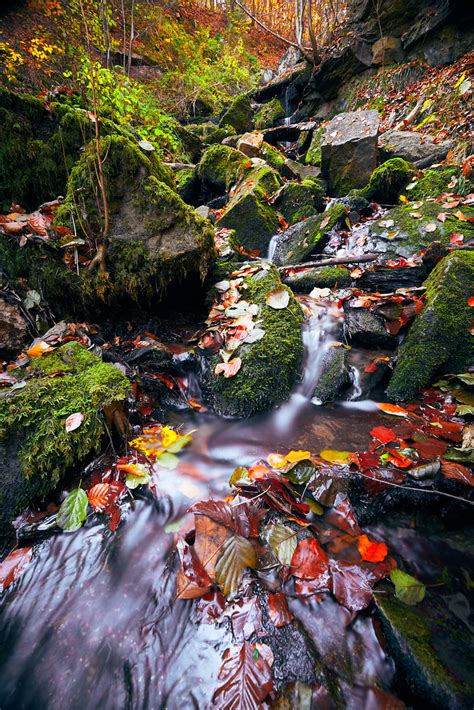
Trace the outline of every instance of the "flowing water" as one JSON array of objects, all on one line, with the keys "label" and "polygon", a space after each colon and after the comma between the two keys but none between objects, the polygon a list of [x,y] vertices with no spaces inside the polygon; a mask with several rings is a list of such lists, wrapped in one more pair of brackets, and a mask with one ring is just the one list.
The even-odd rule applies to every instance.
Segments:
[{"label": "flowing water", "polygon": [[[55,534],[35,545],[33,561],[0,600],[0,708],[8,709],[75,710],[130,708],[162,708],[173,709],[206,708],[212,697],[223,651],[233,642],[229,626],[212,624],[212,604],[204,609],[211,623],[203,621],[203,607],[192,601],[175,600],[175,529],[193,525],[187,509],[194,500],[228,495],[228,479],[236,465],[249,465],[270,452],[304,448],[317,452],[324,448],[363,450],[369,441],[366,406],[316,405],[310,400],[320,372],[322,353],[340,326],[331,308],[314,302],[304,330],[305,358],[304,374],[288,401],[277,409],[246,421],[224,419],[205,413],[168,412],[171,424],[183,424],[184,430],[197,429],[177,471],[154,471],[155,495],[147,494],[134,501],[115,535],[94,517],[76,534]],[[332,659],[334,673],[353,678],[346,691],[354,708],[365,706],[360,697],[376,684],[389,687],[395,671],[382,646],[371,615],[357,618],[328,597],[324,602],[293,600],[290,606],[320,655]],[[384,414],[373,413],[370,424],[384,421]],[[287,647],[284,652],[294,659],[296,651]]]}]

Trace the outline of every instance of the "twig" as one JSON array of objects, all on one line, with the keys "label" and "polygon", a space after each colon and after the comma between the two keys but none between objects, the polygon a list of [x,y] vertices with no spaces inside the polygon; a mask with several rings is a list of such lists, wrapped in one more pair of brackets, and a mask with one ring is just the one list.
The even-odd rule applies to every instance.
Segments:
[{"label": "twig", "polygon": [[364,263],[376,260],[379,255],[377,254],[369,254],[360,256],[352,255],[331,258],[319,261],[307,262],[298,264],[281,266],[277,268],[281,272],[297,270],[303,270],[309,268],[314,268],[322,266],[327,266],[343,264]]},{"label": "twig", "polygon": [[407,116],[396,124],[395,130],[400,130],[413,122],[425,100],[425,96],[423,95],[416,104],[414,108],[409,112]]},{"label": "twig", "polygon": [[359,471],[356,474],[371,481],[390,486],[417,493],[424,493],[437,495],[449,498],[459,502],[463,502],[474,506],[474,500],[470,500],[465,498],[437,490],[433,489],[414,488],[409,486],[407,486],[384,480],[374,478]]}]

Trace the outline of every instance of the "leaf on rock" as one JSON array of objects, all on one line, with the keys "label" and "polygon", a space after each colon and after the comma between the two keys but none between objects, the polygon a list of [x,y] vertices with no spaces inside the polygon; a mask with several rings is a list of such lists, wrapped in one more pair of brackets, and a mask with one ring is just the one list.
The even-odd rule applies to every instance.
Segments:
[{"label": "leaf on rock", "polygon": [[225,651],[223,655],[223,661],[218,676],[220,682],[213,696],[213,706],[219,710],[256,710],[272,690],[273,684],[271,669],[266,659],[256,646],[245,641],[242,645],[233,646]]},{"label": "leaf on rock", "polygon": [[268,608],[270,620],[271,620],[275,627],[280,628],[290,624],[294,617],[289,610],[285,594],[279,592],[277,593],[270,593],[268,600]]},{"label": "leaf on rock", "polygon": [[280,310],[285,308],[288,306],[290,298],[290,292],[285,288],[277,288],[267,294],[265,299],[268,306],[274,309]]},{"label": "leaf on rock", "polygon": [[204,568],[211,578],[215,580],[215,566],[224,544],[230,535],[229,530],[221,524],[217,523],[210,518],[204,515],[197,515],[195,518],[195,538],[194,548]]},{"label": "leaf on rock", "polygon": [[248,540],[238,535],[234,535],[227,540],[223,546],[215,568],[216,579],[226,596],[235,594],[241,575],[246,568],[255,568],[257,564],[257,555],[254,545]]},{"label": "leaf on rock", "polygon": [[26,350],[26,354],[31,358],[37,358],[42,356],[47,353],[55,349],[43,340],[39,340],[33,344],[30,348]]},{"label": "leaf on rock", "polygon": [[352,611],[359,611],[368,607],[372,599],[372,590],[368,572],[359,566],[340,560],[332,560],[331,565],[333,592],[338,602],[347,608]]},{"label": "leaf on rock", "polygon": [[109,497],[110,483],[100,483],[91,487],[87,492],[89,503],[95,512],[103,512],[108,502]]},{"label": "leaf on rock", "polygon": [[293,555],[291,562],[291,574],[296,577],[303,580],[316,580],[320,588],[327,588],[330,579],[328,558],[326,554],[315,538],[306,538],[299,543]]},{"label": "leaf on rock", "polygon": [[23,573],[24,570],[31,560],[32,554],[32,547],[27,547],[25,548],[20,548],[12,551],[8,555],[0,564],[0,584],[4,590],[19,576]]},{"label": "leaf on rock", "polygon": [[79,529],[82,525],[87,516],[88,498],[86,492],[80,486],[69,493],[62,503],[58,512],[56,521],[58,526],[62,528],[66,532],[73,532]]},{"label": "leaf on rock", "polygon": [[474,473],[468,468],[459,463],[448,461],[442,461],[441,468],[442,474],[447,478],[455,480],[467,485],[474,486]]},{"label": "leaf on rock", "polygon": [[426,591],[426,587],[414,577],[397,568],[390,571],[390,579],[395,587],[395,596],[401,601],[408,605],[413,606],[420,602],[424,599]]},{"label": "leaf on rock", "polygon": [[388,403],[376,403],[376,406],[382,411],[388,414],[396,416],[408,416],[409,412],[405,409],[399,406]]},{"label": "leaf on rock", "polygon": [[384,444],[386,444],[396,440],[398,438],[392,429],[383,426],[379,426],[373,428],[370,432],[371,436],[379,441]]},{"label": "leaf on rock", "polygon": [[235,376],[239,371],[241,367],[242,363],[241,359],[242,358],[238,357],[233,359],[226,363],[218,363],[215,368],[215,374],[218,375],[223,373],[225,378],[230,378]]},{"label": "leaf on rock", "polygon": [[261,635],[263,630],[262,613],[260,605],[256,596],[253,596],[247,599],[243,599],[230,606],[223,614],[230,618],[233,634],[236,639],[248,639],[255,634]]},{"label": "leaf on rock", "polygon": [[384,560],[389,552],[386,544],[382,542],[371,541],[365,533],[358,538],[358,550],[363,560],[371,562],[380,562]]},{"label": "leaf on rock", "polygon": [[352,452],[346,451],[338,451],[330,449],[325,449],[320,452],[319,455],[324,460],[334,464],[342,465],[350,463],[350,457],[352,454]]},{"label": "leaf on rock", "polygon": [[186,544],[183,540],[179,540],[177,546],[178,551],[181,561],[181,568],[178,572],[177,579],[177,598],[182,599],[192,599],[201,597],[209,592],[212,582],[198,557],[194,548]]},{"label": "leaf on rock", "polygon": [[268,542],[281,565],[290,566],[292,558],[297,546],[297,533],[287,526],[277,523],[268,526],[265,531],[265,535]]},{"label": "leaf on rock", "polygon": [[65,424],[66,431],[69,433],[79,428],[84,420],[84,414],[80,412],[76,412],[67,417]]}]

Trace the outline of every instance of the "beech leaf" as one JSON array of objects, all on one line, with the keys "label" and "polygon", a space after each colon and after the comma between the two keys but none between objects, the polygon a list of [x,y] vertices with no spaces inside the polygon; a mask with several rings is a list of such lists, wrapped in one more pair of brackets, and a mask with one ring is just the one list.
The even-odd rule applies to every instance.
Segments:
[{"label": "beech leaf", "polygon": [[265,299],[268,306],[274,309],[280,310],[285,308],[288,306],[290,298],[290,294],[288,290],[284,288],[277,288],[267,294]]},{"label": "beech leaf", "polygon": [[32,547],[27,547],[14,550],[0,563],[0,584],[4,590],[22,573],[31,560],[32,554]]},{"label": "beech leaf", "polygon": [[426,591],[426,587],[414,577],[397,568],[390,571],[390,579],[395,587],[395,596],[401,601],[408,605],[413,606],[420,602],[424,599]]},{"label": "beech leaf", "polygon": [[84,420],[84,414],[80,412],[76,412],[67,417],[65,424],[66,431],[69,433],[79,428]]},{"label": "beech leaf", "polygon": [[257,564],[257,555],[253,544],[248,540],[238,535],[234,535],[225,542],[215,568],[216,579],[225,595],[232,595],[236,592],[241,575],[246,568],[255,568]]},{"label": "beech leaf", "polygon": [[87,514],[88,500],[86,492],[80,486],[69,493],[62,503],[58,512],[56,521],[58,526],[62,528],[65,532],[74,532],[81,528]]},{"label": "beech leaf", "polygon": [[267,527],[265,532],[267,541],[281,564],[284,565],[289,566],[297,546],[297,534],[289,527],[282,524],[274,524]]},{"label": "beech leaf", "polygon": [[263,701],[272,690],[273,685],[271,669],[265,657],[261,652],[263,645],[255,646],[244,640],[242,645],[234,646],[226,650],[223,655],[223,661],[218,676],[219,684],[213,696],[212,706],[220,710],[254,710],[260,707]]}]

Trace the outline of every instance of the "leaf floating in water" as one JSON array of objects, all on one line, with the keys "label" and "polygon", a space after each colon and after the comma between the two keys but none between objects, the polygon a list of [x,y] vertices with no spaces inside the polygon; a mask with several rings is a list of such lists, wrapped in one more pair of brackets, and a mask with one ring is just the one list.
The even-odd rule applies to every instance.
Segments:
[{"label": "leaf floating in water", "polygon": [[397,568],[390,571],[390,579],[395,587],[395,596],[401,601],[408,605],[413,606],[420,602],[424,599],[426,591],[426,587],[414,577]]},{"label": "leaf floating in water", "polygon": [[265,299],[268,306],[274,309],[278,310],[286,308],[288,306],[290,298],[290,293],[288,289],[284,288],[277,288],[267,294]]},{"label": "leaf floating in water", "polygon": [[66,532],[74,532],[81,528],[87,514],[88,498],[86,493],[80,486],[69,493],[61,505],[56,520],[58,526],[62,528]]},{"label": "leaf floating in water", "polygon": [[388,403],[376,403],[376,406],[382,411],[389,414],[396,416],[409,416],[409,412],[405,409],[399,406]]},{"label": "leaf floating in water", "polygon": [[23,573],[24,570],[31,560],[32,554],[32,548],[30,547],[15,549],[0,563],[0,584],[4,590],[19,576]]}]

